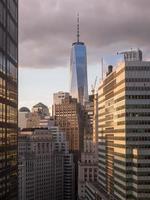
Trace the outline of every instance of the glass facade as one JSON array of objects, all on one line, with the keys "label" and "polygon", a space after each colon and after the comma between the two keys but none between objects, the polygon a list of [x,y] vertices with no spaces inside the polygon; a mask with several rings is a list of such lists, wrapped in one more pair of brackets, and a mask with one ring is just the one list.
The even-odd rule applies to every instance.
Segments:
[{"label": "glass facade", "polygon": [[17,119],[18,97],[18,0],[0,0],[0,200],[7,200],[5,199],[16,200],[18,193],[17,166]]},{"label": "glass facade", "polygon": [[84,44],[85,43],[79,42],[75,42],[77,43],[73,43],[71,53],[71,57],[70,74],[70,79],[71,77],[70,84],[70,93],[72,97],[77,99],[81,104],[83,104],[88,101],[88,91],[87,74],[87,63],[86,48]]}]

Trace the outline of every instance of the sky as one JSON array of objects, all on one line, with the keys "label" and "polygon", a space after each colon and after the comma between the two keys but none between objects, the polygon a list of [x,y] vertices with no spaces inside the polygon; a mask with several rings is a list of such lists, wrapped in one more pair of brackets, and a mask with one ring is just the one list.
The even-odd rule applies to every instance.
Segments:
[{"label": "sky", "polygon": [[93,84],[97,75],[99,81],[101,78],[101,58],[110,55],[115,55],[119,52],[126,50],[139,48],[143,51],[145,59],[149,58],[150,47],[149,43],[150,29],[149,23],[150,19],[149,11],[150,5],[150,0],[68,0],[21,0],[19,4],[19,107],[26,106],[30,108],[38,102],[42,102],[49,107],[52,103],[53,93],[60,91],[69,91],[69,76],[70,54],[72,44],[76,39],[76,28],[77,12],[80,16],[80,40],[86,44],[87,49],[88,71],[89,93]]}]

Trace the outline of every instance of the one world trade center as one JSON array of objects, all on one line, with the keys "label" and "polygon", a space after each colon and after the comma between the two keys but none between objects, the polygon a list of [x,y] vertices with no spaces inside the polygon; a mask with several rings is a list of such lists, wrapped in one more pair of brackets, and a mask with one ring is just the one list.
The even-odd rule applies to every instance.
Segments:
[{"label": "one world trade center", "polygon": [[81,103],[83,106],[88,100],[88,90],[87,71],[87,60],[86,51],[86,47],[84,43],[79,41],[80,34],[79,33],[79,17],[78,15],[77,32],[77,40],[76,42],[72,44],[71,54],[70,73],[70,93],[72,97],[77,99],[79,103]]}]

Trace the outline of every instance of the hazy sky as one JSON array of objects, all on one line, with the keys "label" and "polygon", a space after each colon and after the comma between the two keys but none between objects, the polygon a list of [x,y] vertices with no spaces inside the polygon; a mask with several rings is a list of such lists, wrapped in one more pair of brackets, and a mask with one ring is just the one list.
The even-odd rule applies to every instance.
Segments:
[{"label": "hazy sky", "polygon": [[59,91],[69,91],[69,73],[70,53],[71,45],[76,39],[76,18],[78,11],[80,14],[80,30],[81,40],[87,45],[88,69],[89,90],[97,74],[100,79],[100,63],[101,57],[110,54],[115,54],[120,51],[132,48],[139,48],[143,50],[146,59],[149,57],[149,53],[150,47],[149,43],[150,31],[150,17],[149,12],[150,4],[150,0],[68,0],[20,0],[19,19],[19,61],[20,65],[19,90],[19,106],[26,106],[30,107],[40,101],[49,106],[52,102],[52,93]]}]

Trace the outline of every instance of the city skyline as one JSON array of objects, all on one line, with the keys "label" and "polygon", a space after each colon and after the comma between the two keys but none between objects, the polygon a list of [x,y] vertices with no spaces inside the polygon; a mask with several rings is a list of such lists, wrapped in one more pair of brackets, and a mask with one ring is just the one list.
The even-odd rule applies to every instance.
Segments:
[{"label": "city skyline", "polygon": [[150,28],[149,24],[150,18],[149,14],[150,0],[126,0],[122,1],[118,0],[43,0],[21,0],[19,5],[19,0],[0,0],[0,200],[108,200],[150,200],[150,86],[150,49],[149,42]]},{"label": "city skyline", "polygon": [[[76,37],[76,16],[78,11],[80,13],[81,25],[81,40],[85,42],[87,47],[89,92],[96,76],[100,79],[101,73],[100,69],[101,65],[101,58],[107,54],[113,54],[123,50],[127,50],[133,47],[142,49],[145,53],[149,50],[148,41],[148,36],[150,32],[148,24],[149,18],[147,14],[149,2],[141,3],[142,2],[133,0],[127,3],[113,0],[109,4],[105,1],[101,0],[102,1],[87,2],[83,1],[79,3],[78,1],[48,1],[32,0],[20,1],[20,51],[19,55],[20,65],[20,78],[19,107],[24,106],[30,107],[39,101],[41,101],[49,106],[52,104],[52,94],[56,91],[69,91],[69,84],[67,80],[69,77],[70,46]],[[146,11],[144,13],[140,13],[141,7]],[[32,17],[33,13],[38,13],[37,17]],[[89,10],[95,11],[89,16]],[[31,84],[29,78],[36,81]],[[148,58],[148,54],[146,53],[144,57]],[[82,3],[84,7],[78,5]],[[60,75],[64,73],[64,77]]]}]

